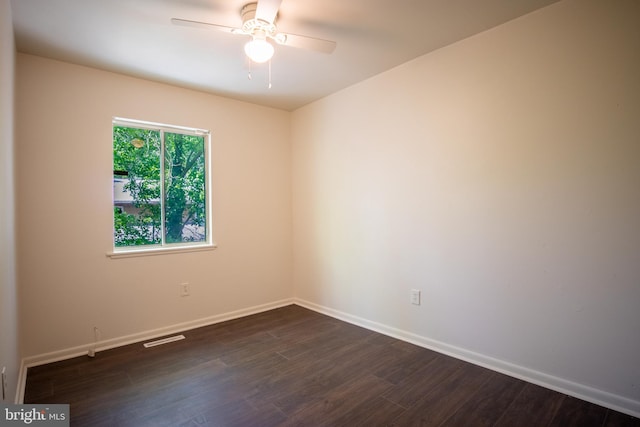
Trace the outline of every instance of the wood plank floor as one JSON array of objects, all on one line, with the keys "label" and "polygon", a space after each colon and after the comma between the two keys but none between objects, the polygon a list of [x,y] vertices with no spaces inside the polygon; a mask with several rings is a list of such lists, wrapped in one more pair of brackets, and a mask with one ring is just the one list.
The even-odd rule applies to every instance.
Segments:
[{"label": "wood plank floor", "polygon": [[72,426],[343,426],[608,426],[640,426],[638,419],[543,388],[292,305],[263,313],[185,332],[187,339],[148,349],[136,344],[98,353],[93,360],[85,356],[28,369],[25,403],[70,403]]}]

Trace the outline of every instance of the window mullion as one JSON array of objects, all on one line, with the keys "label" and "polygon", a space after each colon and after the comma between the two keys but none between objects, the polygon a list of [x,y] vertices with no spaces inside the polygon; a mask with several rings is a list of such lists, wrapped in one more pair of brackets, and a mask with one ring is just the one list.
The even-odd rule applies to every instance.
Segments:
[{"label": "window mullion", "polygon": [[165,238],[166,233],[165,226],[165,159],[165,135],[164,130],[160,129],[160,199],[161,221],[161,243],[164,247],[166,243]]},{"label": "window mullion", "polygon": [[203,150],[205,154],[204,165],[205,163],[205,195],[206,199],[205,206],[205,214],[206,218],[205,223],[205,238],[207,242],[211,242],[212,240],[211,230],[212,218],[211,173],[211,158],[210,160],[211,153],[211,136],[207,131],[206,135],[203,135],[204,140],[203,141],[204,145]]}]

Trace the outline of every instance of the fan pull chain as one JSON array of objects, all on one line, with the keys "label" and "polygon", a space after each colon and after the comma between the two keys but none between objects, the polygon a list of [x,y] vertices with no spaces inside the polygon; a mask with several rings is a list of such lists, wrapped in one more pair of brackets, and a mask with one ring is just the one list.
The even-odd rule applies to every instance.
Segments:
[{"label": "fan pull chain", "polygon": [[[268,88],[271,89],[272,87],[272,75],[271,60],[269,60],[268,63]],[[247,76],[248,80],[252,80],[252,67],[253,61],[249,60],[249,68]]]}]

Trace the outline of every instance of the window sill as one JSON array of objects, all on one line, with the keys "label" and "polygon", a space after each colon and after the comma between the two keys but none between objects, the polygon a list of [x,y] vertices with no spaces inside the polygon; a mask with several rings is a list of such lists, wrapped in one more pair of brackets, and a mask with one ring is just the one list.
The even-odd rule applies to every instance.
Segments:
[{"label": "window sill", "polygon": [[188,246],[166,247],[159,247],[139,249],[129,249],[113,251],[106,254],[107,257],[114,259],[150,256],[194,252],[215,250],[218,246],[215,244],[208,244],[206,245]]}]

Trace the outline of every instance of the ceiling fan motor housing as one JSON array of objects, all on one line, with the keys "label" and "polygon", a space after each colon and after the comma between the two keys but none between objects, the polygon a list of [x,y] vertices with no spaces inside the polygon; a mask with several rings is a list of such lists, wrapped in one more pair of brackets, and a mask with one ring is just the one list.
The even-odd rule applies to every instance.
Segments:
[{"label": "ceiling fan motor housing", "polygon": [[274,24],[260,19],[255,18],[257,7],[257,3],[249,3],[242,8],[241,15],[243,23],[242,28],[243,32],[250,35],[263,34],[268,37],[275,38],[277,30],[274,17]]}]

